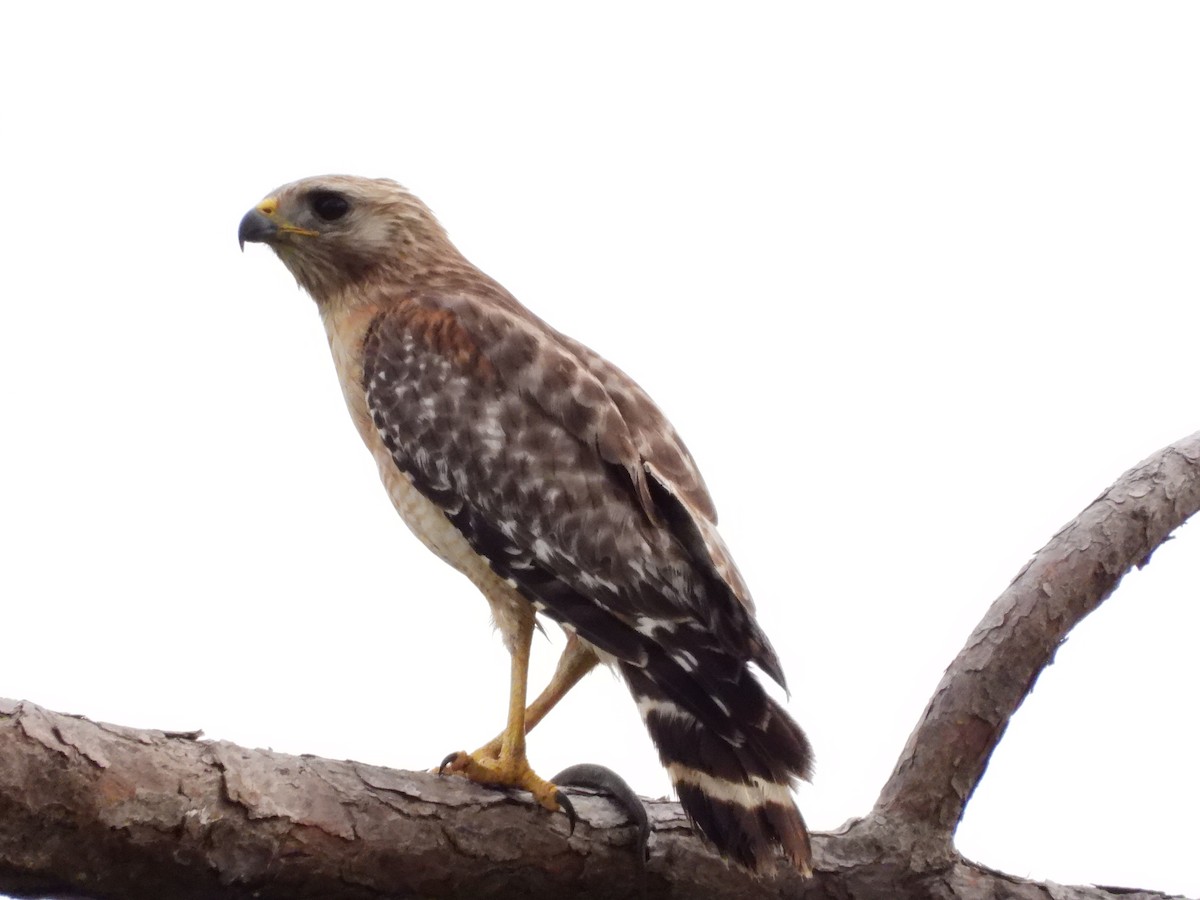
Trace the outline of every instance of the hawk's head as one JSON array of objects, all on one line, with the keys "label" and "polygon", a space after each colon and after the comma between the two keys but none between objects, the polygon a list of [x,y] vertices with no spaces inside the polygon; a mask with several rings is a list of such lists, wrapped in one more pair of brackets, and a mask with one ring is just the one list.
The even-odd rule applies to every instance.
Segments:
[{"label": "hawk's head", "polygon": [[311,177],[280,187],[244,216],[238,230],[239,243],[258,242],[269,244],[300,283],[320,304],[330,300],[349,286],[382,277],[398,283],[426,274],[441,263],[461,258],[428,208],[405,188],[391,180],[336,176]]}]

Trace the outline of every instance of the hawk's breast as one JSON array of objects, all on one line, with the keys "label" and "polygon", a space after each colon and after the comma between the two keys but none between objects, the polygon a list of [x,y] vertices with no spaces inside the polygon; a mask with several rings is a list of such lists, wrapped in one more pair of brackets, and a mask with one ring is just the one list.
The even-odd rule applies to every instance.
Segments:
[{"label": "hawk's breast", "polygon": [[375,460],[383,483],[394,507],[406,525],[429,549],[480,586],[495,579],[486,561],[474,551],[458,529],[447,518],[442,508],[416,488],[410,475],[398,467],[392,453],[385,444],[368,406],[368,394],[362,390],[363,378],[361,348],[366,335],[379,312],[378,307],[370,306],[328,316],[325,321],[331,352],[350,415],[363,441]]}]

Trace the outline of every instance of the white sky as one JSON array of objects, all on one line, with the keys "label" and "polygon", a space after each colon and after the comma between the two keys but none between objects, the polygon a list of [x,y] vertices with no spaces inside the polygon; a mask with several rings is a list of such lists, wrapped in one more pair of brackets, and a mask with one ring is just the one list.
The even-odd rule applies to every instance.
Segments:
[{"label": "white sky", "polygon": [[[130,726],[189,729],[245,744],[417,769],[490,738],[502,725],[508,664],[476,590],[418,545],[393,512],[344,410],[315,309],[266,248],[236,249],[240,215],[280,182],[331,171],[394,177],[423,195],[467,254],[537,312],[627,368],[667,410],[697,456],[795,693],[789,707],[814,740],[819,771],[799,799],[812,826],[827,830],[869,809],[940,675],[981,615],[1029,556],[1129,466],[1196,428],[1200,210],[1200,6],[1183,3],[831,4],[639,5],[288,4],[170,6],[12,4],[5,12],[3,143],[4,352],[0,354],[3,644],[0,693]],[[1018,875],[1199,893],[1195,634],[1200,630],[1200,538],[1191,524],[1071,637],[1004,739],[958,833],[966,855]],[[575,761],[605,762],[650,796],[670,789],[622,685],[595,674],[531,738],[531,760],[546,776]],[[547,678],[562,638],[537,642],[534,682]]]}]

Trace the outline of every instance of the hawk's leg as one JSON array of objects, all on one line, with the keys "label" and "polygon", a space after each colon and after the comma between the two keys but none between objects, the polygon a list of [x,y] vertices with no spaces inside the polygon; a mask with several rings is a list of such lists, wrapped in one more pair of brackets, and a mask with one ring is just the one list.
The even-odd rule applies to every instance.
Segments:
[{"label": "hawk's leg", "polygon": [[499,752],[494,755],[488,752],[490,744],[473,754],[461,752],[453,754],[443,762],[441,770],[460,774],[475,782],[491,785],[518,788],[529,791],[540,804],[550,810],[566,809],[573,822],[569,803],[553,784],[537,776],[528,764],[525,745],[527,679],[530,647],[534,623],[533,611],[530,607],[527,614],[516,617],[515,627],[507,634],[511,660],[510,694],[507,725],[499,737]]},{"label": "hawk's leg", "polygon": [[[574,634],[568,634],[567,644],[561,655],[552,678],[540,695],[524,711],[525,733],[528,734],[579,681],[596,666],[599,660],[591,647],[586,645]],[[503,732],[491,741],[478,749],[471,755],[477,758],[499,758],[504,736]]]}]

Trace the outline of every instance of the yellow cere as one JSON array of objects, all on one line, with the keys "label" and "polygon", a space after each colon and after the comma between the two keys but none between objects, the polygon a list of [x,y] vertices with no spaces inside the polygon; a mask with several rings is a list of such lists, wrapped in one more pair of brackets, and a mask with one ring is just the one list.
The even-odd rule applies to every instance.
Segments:
[{"label": "yellow cere", "polygon": [[273,197],[265,199],[256,206],[256,210],[266,217],[275,221],[280,232],[309,237],[319,237],[319,232],[314,230],[302,228],[284,220],[277,219],[278,208],[278,200]]}]

